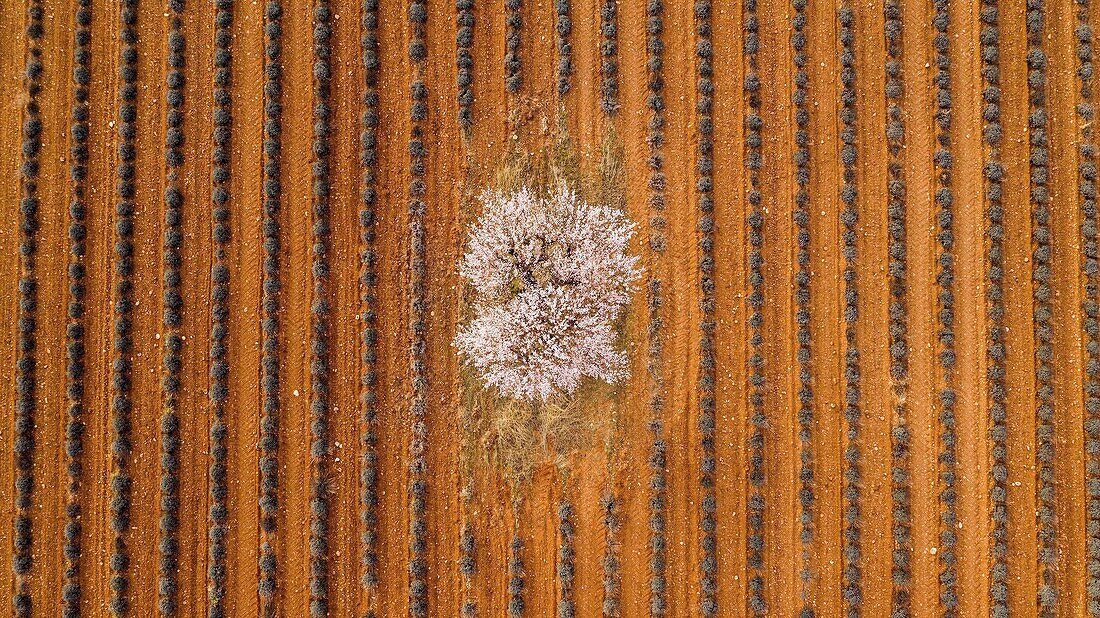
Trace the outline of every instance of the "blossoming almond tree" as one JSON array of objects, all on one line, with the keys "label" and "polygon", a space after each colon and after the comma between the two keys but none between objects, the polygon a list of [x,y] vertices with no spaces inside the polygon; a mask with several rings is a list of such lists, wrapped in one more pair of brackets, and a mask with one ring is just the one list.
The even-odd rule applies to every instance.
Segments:
[{"label": "blossoming almond tree", "polygon": [[588,203],[562,183],[544,197],[526,188],[509,194],[491,190],[481,196],[484,212],[472,231],[459,270],[475,291],[472,320],[458,329],[454,344],[467,363],[475,368],[486,385],[496,388],[502,396],[534,402],[572,394],[587,377],[615,384],[627,375],[626,355],[616,347],[616,322],[631,297],[641,273],[637,257],[626,254],[635,226],[619,208]]}]

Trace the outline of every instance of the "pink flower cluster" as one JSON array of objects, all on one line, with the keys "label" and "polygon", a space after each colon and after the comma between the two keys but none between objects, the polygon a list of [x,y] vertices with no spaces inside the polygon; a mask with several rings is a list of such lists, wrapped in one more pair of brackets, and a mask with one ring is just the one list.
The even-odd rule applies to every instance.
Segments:
[{"label": "pink flower cluster", "polygon": [[506,194],[489,190],[480,197],[485,211],[472,230],[459,272],[476,290],[472,320],[459,328],[453,343],[466,362],[475,368],[487,386],[494,387],[505,397],[536,402],[573,393],[586,377],[614,383],[627,376],[626,356],[616,347],[617,322],[641,274],[637,258],[626,253],[635,228],[620,209],[588,203],[562,183],[544,197],[526,189]]}]

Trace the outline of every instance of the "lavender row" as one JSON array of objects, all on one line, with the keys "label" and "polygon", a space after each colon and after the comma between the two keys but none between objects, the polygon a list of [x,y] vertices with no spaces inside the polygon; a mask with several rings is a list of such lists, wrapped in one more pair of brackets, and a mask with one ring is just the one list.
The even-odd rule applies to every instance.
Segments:
[{"label": "lavender row", "polygon": [[120,35],[119,102],[117,132],[118,137],[117,198],[115,212],[114,281],[114,339],[112,352],[111,395],[112,442],[110,523],[113,537],[109,566],[111,572],[109,609],[114,616],[129,615],[129,579],[130,557],[127,539],[130,526],[132,480],[129,469],[132,452],[131,427],[132,399],[132,353],[133,273],[136,154],[137,44],[137,0],[123,0],[120,12]]},{"label": "lavender row", "polygon": [[1085,275],[1084,332],[1087,337],[1084,393],[1085,397],[1086,509],[1086,586],[1087,610],[1092,617],[1100,616],[1100,321],[1100,306],[1097,299],[1100,294],[1100,253],[1098,249],[1096,191],[1096,146],[1091,125],[1095,117],[1093,98],[1094,55],[1092,44],[1093,34],[1090,15],[1091,0],[1077,0],[1077,23],[1076,28],[1079,88],[1080,101],[1077,108],[1081,123],[1079,178],[1079,195],[1081,202],[1083,253],[1083,271]]},{"label": "lavender row", "polygon": [[265,44],[264,73],[263,211],[261,224],[263,239],[262,345],[261,371],[262,395],[259,448],[260,495],[259,502],[261,537],[258,588],[261,614],[266,618],[276,615],[276,598],[278,559],[275,549],[279,508],[278,471],[279,426],[281,405],[280,396],[279,338],[280,318],[281,186],[282,122],[282,0],[268,0],[265,7],[264,24]]},{"label": "lavender row", "polygon": [[988,151],[984,169],[987,228],[989,243],[987,266],[989,279],[987,293],[989,328],[987,355],[989,364],[987,375],[989,387],[992,459],[990,497],[992,508],[993,536],[990,593],[992,618],[1006,618],[1010,615],[1008,603],[1008,509],[1007,426],[1005,314],[1004,293],[1004,241],[1005,237],[1003,193],[1003,167],[1001,163],[1001,147],[1003,136],[1000,103],[1001,98],[999,64],[999,18],[997,0],[984,0],[981,14],[982,26],[981,38],[982,52],[983,101],[985,105],[983,134]]},{"label": "lavender row", "polygon": [[332,68],[331,26],[332,14],[327,0],[319,0],[313,10],[313,114],[312,179],[313,183],[311,271],[312,297],[310,328],[310,460],[311,464],[309,557],[310,561],[310,614],[315,618],[328,616],[329,575],[328,570],[329,517],[328,486],[329,430],[329,347],[331,310],[329,296],[329,258],[331,227],[330,220],[330,178],[329,171],[331,120],[332,109],[330,103]]},{"label": "lavender row", "polygon": [[180,449],[182,442],[180,433],[179,396],[181,385],[183,339],[181,333],[183,302],[181,279],[183,233],[182,224],[183,193],[180,188],[180,171],[184,158],[182,147],[184,142],[183,120],[186,55],[186,43],[182,30],[184,0],[174,0],[169,3],[168,68],[166,75],[165,157],[164,234],[162,247],[163,287],[162,327],[164,334],[161,387],[162,395],[161,433],[160,532],[158,571],[158,609],[161,616],[174,617],[178,612],[179,526],[180,505],[179,490]]},{"label": "lavender row", "polygon": [[364,425],[362,439],[361,504],[363,584],[369,595],[368,617],[374,617],[378,605],[379,561],[378,487],[377,417],[377,323],[378,287],[376,237],[377,175],[378,169],[377,144],[379,128],[379,102],[378,79],[380,64],[378,49],[378,0],[363,0],[361,49],[364,72],[364,85],[361,146],[360,273],[363,330],[362,335],[362,418]]},{"label": "lavender row", "polygon": [[793,218],[797,231],[797,265],[793,295],[796,308],[797,358],[799,369],[799,382],[797,422],[800,446],[799,495],[800,513],[799,517],[801,552],[800,582],[801,616],[807,618],[815,616],[810,588],[812,579],[812,556],[814,536],[814,451],[813,446],[814,408],[812,338],[811,253],[812,240],[810,224],[811,176],[809,74],[807,68],[809,61],[806,51],[807,0],[792,0],[793,9],[791,44],[793,49],[794,89],[792,96],[795,107],[795,148],[792,159],[795,170],[795,188]]},{"label": "lavender row", "polygon": [[843,494],[842,591],[846,614],[850,618],[862,615],[862,485],[863,481],[861,367],[858,331],[859,309],[858,254],[858,224],[860,212],[857,182],[858,175],[857,126],[857,84],[855,50],[855,12],[846,2],[837,12],[841,47],[840,57],[842,90],[839,117],[842,126],[840,160],[843,170],[843,183],[840,191],[843,259],[845,343],[844,374],[845,403],[844,407],[845,433]]},{"label": "lavender row", "polygon": [[71,115],[70,174],[72,185],[72,198],[69,208],[69,235],[70,249],[68,272],[69,287],[68,320],[66,331],[66,386],[67,418],[65,437],[68,483],[66,494],[63,555],[64,564],[61,614],[66,618],[74,618],[80,616],[82,593],[79,578],[82,550],[82,510],[80,499],[83,477],[85,365],[86,265],[86,240],[88,132],[91,37],[90,26],[92,17],[90,0],[80,0],[75,11],[73,42],[73,99]]},{"label": "lavender row", "polygon": [[35,425],[38,405],[36,384],[37,358],[37,234],[39,227],[39,200],[38,193],[42,124],[38,99],[42,89],[43,65],[42,61],[43,9],[38,0],[32,0],[27,9],[26,33],[28,46],[23,82],[26,99],[23,110],[20,177],[21,185],[19,232],[19,296],[18,341],[15,382],[16,388],[14,444],[15,471],[12,569],[14,578],[13,613],[20,618],[29,618],[33,610],[28,579],[33,566],[33,532],[30,514],[35,483],[33,469],[36,441]]},{"label": "lavender row", "polygon": [[428,615],[427,504],[427,449],[428,445],[427,404],[428,378],[426,352],[426,302],[426,169],[425,124],[428,114],[427,87],[424,81],[427,62],[427,8],[424,0],[413,0],[409,10],[410,32],[409,56],[413,64],[410,118],[412,125],[409,143],[410,171],[408,222],[411,242],[410,259],[410,296],[409,333],[411,340],[410,363],[413,391],[411,408],[412,432],[409,469],[410,554],[409,563],[409,594],[410,614],[415,618],[424,618]]},{"label": "lavender row", "polygon": [[752,616],[762,617],[767,614],[764,555],[765,545],[765,507],[764,486],[766,481],[764,456],[765,448],[765,433],[768,423],[765,395],[767,388],[765,375],[764,272],[764,212],[761,179],[763,156],[759,63],[758,55],[760,48],[757,0],[745,0],[743,17],[745,72],[743,88],[746,105],[744,124],[744,162],[748,177],[747,198],[750,210],[748,217],[748,282],[750,290],[747,299],[749,318],[751,354],[749,358],[750,416],[751,429],[748,442],[749,454],[748,476],[749,486],[746,508],[748,588],[747,609]]}]

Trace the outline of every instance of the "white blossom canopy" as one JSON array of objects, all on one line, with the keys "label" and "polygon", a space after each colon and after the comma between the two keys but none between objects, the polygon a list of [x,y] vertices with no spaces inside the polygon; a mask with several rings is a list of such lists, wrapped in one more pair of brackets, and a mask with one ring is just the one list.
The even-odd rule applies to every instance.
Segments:
[{"label": "white blossom canopy", "polygon": [[562,183],[544,198],[527,189],[509,194],[489,190],[480,197],[485,210],[472,231],[458,271],[476,290],[472,320],[458,329],[454,344],[466,362],[477,370],[486,385],[497,388],[503,396],[525,400],[546,400],[554,396],[572,394],[586,377],[616,383],[627,375],[626,355],[616,347],[616,323],[625,305],[629,303],[641,273],[637,258],[626,253],[636,227],[619,208],[587,203]]}]

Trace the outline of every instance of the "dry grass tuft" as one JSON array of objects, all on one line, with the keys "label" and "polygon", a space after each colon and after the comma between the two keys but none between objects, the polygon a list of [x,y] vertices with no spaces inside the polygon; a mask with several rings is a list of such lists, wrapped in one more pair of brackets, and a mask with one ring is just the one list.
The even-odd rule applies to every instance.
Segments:
[{"label": "dry grass tuft", "polygon": [[545,402],[525,402],[502,397],[493,389],[484,387],[469,368],[463,371],[465,430],[470,434],[466,437],[470,450],[466,456],[471,465],[478,462],[499,466],[513,490],[518,490],[544,465],[554,465],[564,470],[568,468],[568,460],[571,455],[599,444],[612,435],[614,399],[617,388],[593,381],[581,387],[573,396]]}]

